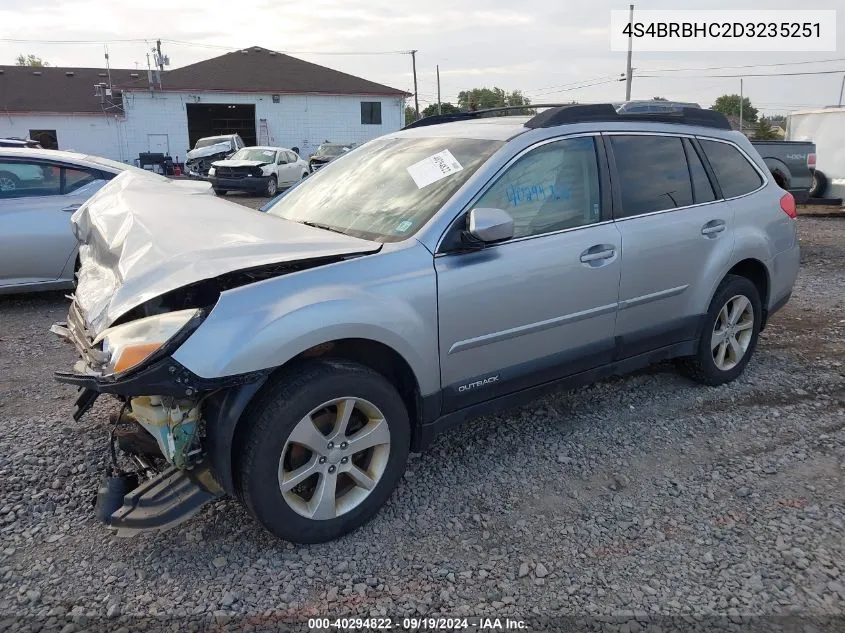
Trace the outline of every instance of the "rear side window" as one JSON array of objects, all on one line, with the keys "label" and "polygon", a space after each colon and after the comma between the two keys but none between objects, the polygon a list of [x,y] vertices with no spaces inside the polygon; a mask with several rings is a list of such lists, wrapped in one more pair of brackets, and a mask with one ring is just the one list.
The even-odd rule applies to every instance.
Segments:
[{"label": "rear side window", "polygon": [[711,183],[703,165],[702,161],[693,145],[688,139],[684,139],[683,142],[687,157],[692,182],[694,199],[696,203],[703,203],[715,200],[715,194]]},{"label": "rear side window", "polygon": [[692,186],[681,137],[639,135],[635,136],[613,135],[610,139],[619,179],[622,204],[621,212],[616,217],[626,217],[687,206],[693,204]]},{"label": "rear side window", "polygon": [[731,144],[716,141],[700,140],[701,146],[714,171],[725,198],[730,198],[746,194],[759,188],[763,183],[762,178],[757,171],[737,148]]}]

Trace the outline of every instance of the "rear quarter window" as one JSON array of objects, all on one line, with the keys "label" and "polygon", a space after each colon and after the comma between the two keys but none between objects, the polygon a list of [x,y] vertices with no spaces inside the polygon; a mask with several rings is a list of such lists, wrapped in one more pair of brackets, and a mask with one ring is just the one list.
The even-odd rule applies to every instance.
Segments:
[{"label": "rear quarter window", "polygon": [[759,188],[763,183],[762,177],[745,156],[733,144],[709,140],[699,139],[700,144],[716,176],[725,198],[737,197],[751,192]]}]

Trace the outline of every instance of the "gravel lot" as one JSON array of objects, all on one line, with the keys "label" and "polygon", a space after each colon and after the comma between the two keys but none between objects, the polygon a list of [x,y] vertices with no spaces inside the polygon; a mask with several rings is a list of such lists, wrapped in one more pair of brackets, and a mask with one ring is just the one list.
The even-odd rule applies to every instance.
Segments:
[{"label": "gravel lot", "polygon": [[804,262],[792,302],[772,320],[744,377],[727,387],[704,388],[684,380],[667,365],[537,401],[533,406],[478,420],[439,438],[430,452],[412,457],[408,472],[390,502],[370,524],[337,542],[315,546],[295,546],[272,539],[231,500],[217,502],[187,523],[167,533],[118,541],[93,519],[91,501],[102,469],[105,415],[114,407],[105,397],[79,424],[70,418],[75,391],[52,382],[51,371],[69,366],[75,353],[46,330],[66,312],[66,300],[59,295],[0,299],[0,631],[118,629],[196,630],[210,624],[277,628],[278,619],[336,616],[464,615],[526,618],[531,629],[541,628],[537,613],[558,618],[551,626],[632,632],[667,625],[666,616],[697,616],[697,626],[755,624],[769,631],[787,623],[786,615],[817,619],[815,630],[834,630],[819,617],[845,614],[845,218],[800,218]]}]

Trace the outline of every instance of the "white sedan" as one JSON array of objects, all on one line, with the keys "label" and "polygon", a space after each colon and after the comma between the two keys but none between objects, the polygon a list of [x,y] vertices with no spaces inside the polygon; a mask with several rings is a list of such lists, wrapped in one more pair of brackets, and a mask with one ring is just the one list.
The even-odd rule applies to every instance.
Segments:
[{"label": "white sedan", "polygon": [[280,187],[288,187],[309,175],[310,171],[308,163],[292,150],[286,148],[263,146],[254,146],[240,149],[228,159],[213,162],[207,177],[218,196],[230,191],[245,191],[264,194],[268,197],[274,197]]}]

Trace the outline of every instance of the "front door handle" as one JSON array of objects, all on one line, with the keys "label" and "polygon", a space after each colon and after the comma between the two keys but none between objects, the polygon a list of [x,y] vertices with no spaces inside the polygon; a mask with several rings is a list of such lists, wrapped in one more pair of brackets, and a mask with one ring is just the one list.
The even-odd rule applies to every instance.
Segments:
[{"label": "front door handle", "polygon": [[71,204],[61,209],[61,211],[66,212],[73,212],[77,210],[81,205],[82,204]]},{"label": "front door handle", "polygon": [[616,250],[612,244],[596,244],[581,253],[581,263],[594,265],[600,265],[602,260],[609,259],[613,259],[616,255]]},{"label": "front door handle", "polygon": [[707,237],[717,237],[719,233],[720,233],[726,230],[726,225],[724,221],[720,220],[712,220],[704,225],[701,230],[701,234]]},{"label": "front door handle", "polygon": [[592,252],[589,250],[581,254],[580,261],[584,263],[588,263],[596,261],[610,259],[615,255],[615,249],[604,249],[606,250],[594,251]]}]

